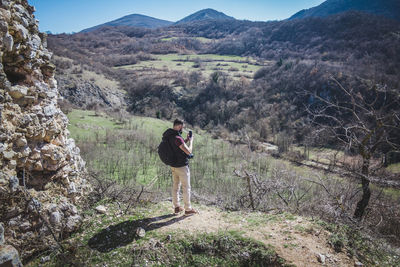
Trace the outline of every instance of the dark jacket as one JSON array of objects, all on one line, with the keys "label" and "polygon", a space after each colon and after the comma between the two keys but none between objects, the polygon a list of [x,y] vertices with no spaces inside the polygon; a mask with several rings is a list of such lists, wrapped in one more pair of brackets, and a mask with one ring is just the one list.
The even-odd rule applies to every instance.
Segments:
[{"label": "dark jacket", "polygon": [[180,134],[179,132],[175,130],[170,128],[163,133],[163,138],[166,138],[169,142],[170,144],[173,149],[176,159],[174,164],[171,164],[172,167],[180,167],[187,166],[189,163],[189,158],[187,154],[177,146],[176,141],[176,137],[181,135]]}]

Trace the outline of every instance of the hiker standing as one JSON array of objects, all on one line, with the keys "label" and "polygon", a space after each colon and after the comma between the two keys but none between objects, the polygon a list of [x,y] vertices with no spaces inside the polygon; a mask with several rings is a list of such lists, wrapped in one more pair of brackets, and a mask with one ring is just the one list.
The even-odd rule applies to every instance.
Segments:
[{"label": "hiker standing", "polygon": [[[193,157],[192,151],[193,145],[193,136],[191,136],[191,130],[184,141],[181,135],[184,127],[184,123],[182,120],[176,119],[173,124],[173,128],[166,130],[163,134],[163,141],[160,145],[159,149],[159,153],[164,163],[170,165],[172,172],[173,179],[172,192],[172,200],[174,208],[174,212],[177,213],[181,212],[185,209],[185,215],[189,215],[199,213],[191,207],[190,196],[191,187],[190,184],[190,178],[189,159]],[[160,148],[162,145],[164,141],[166,152],[164,154],[172,153],[172,155],[165,155],[168,158],[167,163],[162,157],[160,153]],[[183,193],[184,209],[179,205],[179,193],[181,185]]]}]

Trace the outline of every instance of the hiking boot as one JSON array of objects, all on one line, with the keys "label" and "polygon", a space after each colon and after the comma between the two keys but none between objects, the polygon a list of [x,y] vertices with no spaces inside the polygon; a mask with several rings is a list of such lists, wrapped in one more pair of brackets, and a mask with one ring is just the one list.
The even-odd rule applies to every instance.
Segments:
[{"label": "hiking boot", "polygon": [[198,214],[198,213],[199,212],[194,209],[190,209],[192,210],[187,210],[185,211],[185,215],[189,215]]},{"label": "hiking boot", "polygon": [[181,212],[185,210],[181,207],[175,207],[174,211],[175,213],[176,214]]}]

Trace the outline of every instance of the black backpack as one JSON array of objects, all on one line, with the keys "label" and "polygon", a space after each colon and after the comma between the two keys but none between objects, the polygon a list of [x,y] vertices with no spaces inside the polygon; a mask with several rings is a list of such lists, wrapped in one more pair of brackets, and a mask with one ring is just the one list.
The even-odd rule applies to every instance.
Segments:
[{"label": "black backpack", "polygon": [[172,137],[170,136],[165,136],[167,137],[163,137],[161,142],[158,147],[158,153],[161,160],[161,161],[167,165],[173,165],[176,161],[176,156],[175,154],[172,146],[169,139]]}]

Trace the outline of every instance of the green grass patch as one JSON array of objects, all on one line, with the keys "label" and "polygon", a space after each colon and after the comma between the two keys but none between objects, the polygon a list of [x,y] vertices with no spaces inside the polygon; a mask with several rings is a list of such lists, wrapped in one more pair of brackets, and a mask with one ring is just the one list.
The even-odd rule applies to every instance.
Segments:
[{"label": "green grass patch", "polygon": [[268,247],[261,243],[252,239],[243,237],[238,232],[219,232],[221,233],[213,234],[184,235],[178,239],[172,239],[171,242],[165,243],[162,249],[157,249],[157,253],[149,253],[146,247],[145,251],[139,249],[135,251],[135,264],[141,265],[147,262],[169,266],[283,266],[285,261],[278,257],[272,247]]},{"label": "green grass patch", "polygon": [[209,75],[216,71],[223,71],[235,77],[246,76],[251,78],[256,71],[262,67],[271,63],[272,62],[266,61],[259,62],[255,59],[250,57],[243,57],[232,55],[201,54],[191,54],[187,55],[177,54],[166,54],[162,55],[154,55],[154,60],[146,61],[142,61],[136,64],[117,67],[115,69],[125,69],[143,71],[150,71],[154,70],[165,71],[190,71],[199,70],[205,75]]}]

